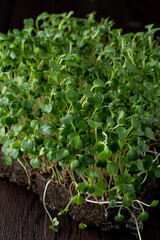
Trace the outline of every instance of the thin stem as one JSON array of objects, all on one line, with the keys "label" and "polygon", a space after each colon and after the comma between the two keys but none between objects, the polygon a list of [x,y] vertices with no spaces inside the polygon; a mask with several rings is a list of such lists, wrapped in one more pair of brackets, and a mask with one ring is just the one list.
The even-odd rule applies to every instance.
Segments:
[{"label": "thin stem", "polygon": [[132,207],[137,210],[140,211],[141,209],[134,206],[134,203],[132,203]]},{"label": "thin stem", "polygon": [[72,182],[69,187],[69,191],[71,196],[72,196],[72,191],[71,187],[74,183],[75,185],[75,189],[77,185],[77,183],[76,182]]},{"label": "thin stem", "polygon": [[36,27],[36,34],[39,30],[38,21],[36,19],[35,23]]},{"label": "thin stem", "polygon": [[17,158],[17,160],[23,168],[25,171],[28,178],[28,183],[30,186],[30,177],[27,170],[26,166],[24,166],[22,162]]},{"label": "thin stem", "polygon": [[82,103],[86,98],[86,96],[84,94],[81,99],[78,101],[81,103],[82,105]]},{"label": "thin stem", "polygon": [[96,144],[98,140],[97,139],[97,128],[95,128],[95,136]]},{"label": "thin stem", "polygon": [[138,223],[136,217],[132,211],[131,213],[132,218],[133,217],[135,221],[136,227],[138,234],[139,240],[142,240],[139,228]]},{"label": "thin stem", "polygon": [[76,182],[75,178],[74,177],[74,173],[70,171],[72,170],[69,169],[69,166],[66,166],[66,168],[72,181],[75,182]]},{"label": "thin stem", "polygon": [[72,107],[72,104],[70,104],[68,109],[67,114],[71,111]]},{"label": "thin stem", "polygon": [[49,218],[52,223],[52,218],[49,212],[48,211],[47,206],[46,208],[45,199],[47,190],[49,183],[53,180],[52,179],[48,180],[48,182],[46,184],[43,195],[43,205],[46,212],[49,217]]},{"label": "thin stem", "polygon": [[148,176],[148,175],[147,171],[144,179],[143,178],[142,184],[145,182]]},{"label": "thin stem", "polygon": [[29,164],[25,158],[23,158],[23,160],[28,168],[30,168],[30,165]]},{"label": "thin stem", "polygon": [[112,180],[113,176],[111,175],[109,180],[108,189],[112,188],[111,187]]},{"label": "thin stem", "polygon": [[159,153],[154,160],[153,162],[157,161],[158,163],[158,159],[160,155]]},{"label": "thin stem", "polygon": [[73,129],[76,135],[76,129],[74,125],[74,124],[71,123]]},{"label": "thin stem", "polygon": [[[66,212],[69,210],[69,207],[71,203],[72,199],[72,197],[69,203],[68,203],[66,207],[63,211]],[[73,197],[75,197],[79,196],[79,192],[78,194]],[[60,213],[57,215],[62,215]]]},{"label": "thin stem", "polygon": [[134,219],[136,226],[136,227],[138,234],[139,240],[142,240],[139,228],[137,220],[135,214],[129,209],[131,208],[129,208],[125,206],[124,206],[130,213],[131,215]]},{"label": "thin stem", "polygon": [[80,176],[84,183],[87,181],[83,175],[81,173]]},{"label": "thin stem", "polygon": [[72,43],[70,41],[69,46],[70,46],[69,49],[69,54],[71,54],[72,50]]},{"label": "thin stem", "polygon": [[57,179],[60,184],[62,184],[61,181],[62,178],[60,173],[56,166],[55,165],[56,176],[57,174]]},{"label": "thin stem", "polygon": [[[86,202],[90,202],[91,203],[103,205],[104,204],[109,204],[109,201],[97,201],[99,200],[96,201],[88,199],[90,196],[90,194],[85,200]],[[120,201],[115,202],[118,204],[122,204],[122,202]]]},{"label": "thin stem", "polygon": [[58,179],[58,177],[55,170],[54,169],[53,165],[51,165],[51,169],[52,169],[53,176],[55,176],[55,179]]},{"label": "thin stem", "polygon": [[[139,200],[135,200],[141,207],[142,205],[141,204],[143,204],[145,206],[149,207],[151,206]],[[142,208],[143,211],[143,206]]]},{"label": "thin stem", "polygon": [[156,154],[159,156],[160,156],[160,153],[154,151],[148,150],[146,151],[150,153],[157,155]]}]

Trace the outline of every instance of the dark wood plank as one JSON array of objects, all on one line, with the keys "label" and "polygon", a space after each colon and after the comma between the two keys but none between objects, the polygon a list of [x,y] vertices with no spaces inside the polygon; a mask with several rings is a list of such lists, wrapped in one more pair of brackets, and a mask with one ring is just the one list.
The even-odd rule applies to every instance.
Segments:
[{"label": "dark wood plank", "polygon": [[[41,239],[48,239],[44,237],[46,236],[50,239],[55,239],[55,233],[48,229],[49,223],[48,217],[44,214],[44,210],[42,204],[39,204],[39,200],[36,195],[29,192],[22,188],[17,187],[15,184],[10,184],[5,181],[1,181],[0,189],[1,193],[0,200],[1,198],[0,219],[0,240],[9,240],[13,239],[18,240],[28,239],[32,240]],[[43,238],[42,236],[43,233]]]},{"label": "dark wood plank", "polygon": [[[18,187],[16,184],[10,183],[6,180],[0,178],[0,240],[129,240],[127,239],[134,240],[137,238],[129,231],[114,231],[102,232],[99,228],[93,227],[88,227],[85,231],[78,228],[78,223],[74,222],[70,217],[62,216],[58,217],[60,222],[59,229],[58,233],[54,233],[53,231],[49,229],[50,222],[48,217],[44,210],[43,205],[35,194],[23,188]],[[160,240],[159,228],[160,230],[160,207],[155,208],[157,209],[152,209],[149,219],[145,226],[143,234],[142,233],[143,240]],[[57,217],[57,210],[51,212],[52,217]]]}]

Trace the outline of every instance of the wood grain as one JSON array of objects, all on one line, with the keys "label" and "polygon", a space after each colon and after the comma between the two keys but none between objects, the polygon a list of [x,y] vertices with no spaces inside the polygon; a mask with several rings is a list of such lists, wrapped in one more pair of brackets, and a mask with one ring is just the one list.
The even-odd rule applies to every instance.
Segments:
[{"label": "wood grain", "polygon": [[[44,210],[43,205],[35,194],[23,188],[18,187],[16,184],[10,183],[4,179],[0,179],[0,240],[129,240],[136,240],[136,236],[130,232],[126,231],[114,231],[102,232],[99,228],[93,227],[89,227],[84,230],[79,229],[78,223],[74,222],[70,217],[62,216],[58,217],[60,222],[58,234],[49,229],[50,224],[49,219]],[[160,240],[160,217],[159,219],[160,212],[160,207],[151,210],[150,217],[145,226],[144,231],[142,234],[142,240]],[[57,211],[52,211],[51,213],[52,217],[57,217]]]}]

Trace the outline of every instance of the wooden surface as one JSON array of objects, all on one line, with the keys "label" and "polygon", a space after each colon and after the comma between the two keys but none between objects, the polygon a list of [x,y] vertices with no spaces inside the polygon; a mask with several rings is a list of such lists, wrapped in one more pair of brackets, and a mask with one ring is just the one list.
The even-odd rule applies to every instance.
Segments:
[{"label": "wooden surface", "polygon": [[[99,229],[95,227],[89,227],[84,230],[79,229],[78,224],[69,217],[64,216],[58,217],[60,222],[59,229],[58,233],[55,233],[51,230],[49,228],[50,223],[48,217],[45,212],[42,204],[37,196],[33,193],[23,188],[18,187],[16,184],[10,183],[4,179],[0,179],[0,240],[136,240],[136,237],[131,232],[125,231],[117,231],[103,232]],[[149,220],[146,222],[144,230],[142,234],[142,240],[160,240],[160,231],[159,233],[160,225],[160,206],[151,211]],[[57,211],[51,211],[52,217],[57,217]]]},{"label": "wooden surface", "polygon": [[26,18],[35,18],[42,12],[46,11],[50,13],[54,13],[67,12],[71,10],[75,11],[75,16],[80,17],[85,17],[89,13],[93,11],[97,12],[97,18],[105,17],[109,17],[115,22],[115,26],[123,28],[126,32],[135,31],[139,31],[144,30],[144,26],[151,23],[155,23],[155,27],[160,27],[159,1],[160,0],[141,0],[143,1],[136,0],[132,1],[126,0],[83,0],[79,1],[71,0],[29,0],[25,1],[19,0],[0,0],[0,32],[6,32],[10,29],[23,27],[23,20]]}]

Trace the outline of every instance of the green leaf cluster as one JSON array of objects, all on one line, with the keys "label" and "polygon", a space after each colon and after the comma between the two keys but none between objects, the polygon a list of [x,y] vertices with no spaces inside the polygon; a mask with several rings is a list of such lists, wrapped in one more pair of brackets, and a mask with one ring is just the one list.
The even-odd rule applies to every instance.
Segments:
[{"label": "green leaf cluster", "polygon": [[[160,177],[159,151],[158,147],[160,134],[160,53],[160,38],[156,37],[155,33],[160,30],[152,25],[148,25],[145,32],[123,34],[122,29],[113,29],[113,22],[108,19],[101,19],[98,23],[94,17],[94,13],[89,14],[87,18],[82,19],[73,17],[73,12],[59,14],[53,14],[43,13],[35,19],[24,19],[24,27],[21,31],[16,29],[1,36],[0,41],[0,140],[4,154],[3,162],[12,165],[12,158],[19,158],[27,167],[40,169],[53,174],[57,183],[62,185],[69,181],[75,184],[78,194],[71,202],[79,205],[83,203],[81,194],[89,193],[95,197],[108,199],[110,207],[116,207],[118,200],[122,202],[123,207],[131,207],[142,187],[148,177],[156,178]],[[124,219],[123,215],[119,212],[114,219],[119,222]],[[139,219],[145,220],[149,216],[143,210]],[[81,228],[86,227],[81,223]]]}]

